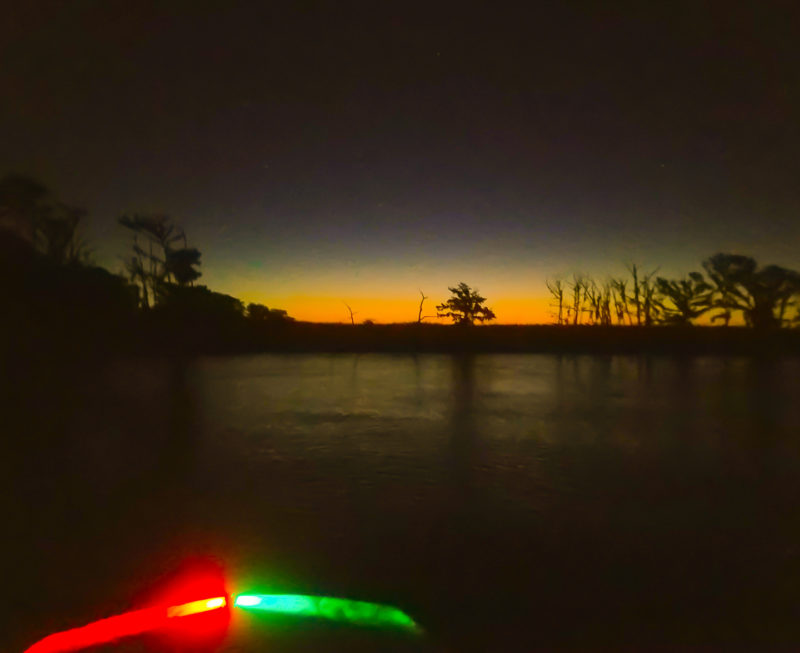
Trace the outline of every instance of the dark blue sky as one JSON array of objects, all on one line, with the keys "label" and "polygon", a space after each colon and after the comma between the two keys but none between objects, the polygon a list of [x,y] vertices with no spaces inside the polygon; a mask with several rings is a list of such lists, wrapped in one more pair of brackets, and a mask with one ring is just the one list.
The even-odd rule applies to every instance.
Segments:
[{"label": "dark blue sky", "polygon": [[736,250],[791,267],[800,267],[800,243],[798,15],[795,3],[607,3],[591,9],[568,3],[549,3],[523,10],[454,3],[440,9],[391,3],[249,3],[20,3],[1,27],[0,170],[35,174],[65,199],[90,209],[89,231],[101,263],[116,268],[127,238],[114,221],[124,211],[165,211],[177,218],[204,255],[203,280],[216,290],[283,307],[303,318],[341,319],[341,299],[359,303],[364,316],[399,320],[421,286],[436,300],[448,285],[464,279],[508,307],[508,320],[540,318],[545,276],[583,271],[600,275],[620,271],[626,261],[636,261],[669,273],[686,271],[717,250]]}]

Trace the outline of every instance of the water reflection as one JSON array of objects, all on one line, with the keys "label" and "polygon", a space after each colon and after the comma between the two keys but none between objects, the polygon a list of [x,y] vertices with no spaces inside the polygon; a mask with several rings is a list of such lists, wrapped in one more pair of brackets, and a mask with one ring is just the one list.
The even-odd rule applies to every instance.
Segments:
[{"label": "water reflection", "polygon": [[[645,641],[652,631],[678,647],[677,631],[713,642],[738,640],[724,629],[737,622],[760,637],[769,622],[800,638],[800,626],[786,616],[796,586],[800,537],[794,502],[799,493],[800,371],[799,361],[568,356],[390,356],[364,354],[233,357],[185,361],[131,361],[80,374],[54,372],[48,379],[7,388],[6,415],[16,438],[6,440],[4,509],[16,537],[5,542],[5,559],[18,562],[4,577],[23,600],[33,601],[30,587],[52,590],[55,603],[69,604],[62,567],[93,577],[99,586],[81,589],[86,606],[148,557],[202,545],[244,566],[255,560],[270,560],[270,574],[283,573],[288,590],[323,589],[415,607],[466,649],[490,649],[494,632],[538,632],[542,642],[582,641],[569,625],[579,619],[587,641],[611,641],[622,628]],[[485,593],[508,598],[505,607],[485,605]],[[761,602],[756,610],[742,588]]]},{"label": "water reflection", "polygon": [[469,354],[453,356],[451,363],[452,367],[452,404],[450,416],[451,431],[449,453],[450,462],[453,471],[455,495],[457,504],[468,503],[471,498],[471,472],[476,463],[477,414],[475,376],[475,356]]}]

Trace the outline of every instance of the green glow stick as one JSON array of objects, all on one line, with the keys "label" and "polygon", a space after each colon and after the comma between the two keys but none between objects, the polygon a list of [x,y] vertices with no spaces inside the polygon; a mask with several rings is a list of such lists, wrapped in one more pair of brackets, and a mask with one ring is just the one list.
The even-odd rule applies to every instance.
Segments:
[{"label": "green glow stick", "polygon": [[363,626],[390,628],[420,633],[421,629],[410,616],[397,608],[388,605],[330,597],[306,595],[276,594],[239,594],[234,601],[234,605],[241,608],[277,613],[321,618]]}]

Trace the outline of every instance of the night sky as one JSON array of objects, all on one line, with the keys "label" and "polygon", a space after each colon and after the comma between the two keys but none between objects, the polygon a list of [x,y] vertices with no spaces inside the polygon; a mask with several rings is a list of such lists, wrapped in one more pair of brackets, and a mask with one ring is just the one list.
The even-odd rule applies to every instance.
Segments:
[{"label": "night sky", "polygon": [[115,220],[123,212],[166,212],[176,219],[203,254],[202,282],[218,291],[288,310],[296,318],[331,321],[349,320],[342,301],[350,303],[360,319],[415,320],[419,287],[438,303],[459,280],[480,288],[502,322],[547,321],[544,278],[581,272],[600,276],[624,271],[624,263],[634,261],[667,275],[686,273],[715,251],[747,252],[761,261],[800,269],[800,38],[797,3],[679,2],[582,5],[550,2],[519,12],[510,5],[453,3],[446,10],[394,2],[352,3],[17,2],[0,20],[0,175],[12,171],[35,175],[65,200],[90,210],[87,232],[100,264],[120,272],[129,237]]}]

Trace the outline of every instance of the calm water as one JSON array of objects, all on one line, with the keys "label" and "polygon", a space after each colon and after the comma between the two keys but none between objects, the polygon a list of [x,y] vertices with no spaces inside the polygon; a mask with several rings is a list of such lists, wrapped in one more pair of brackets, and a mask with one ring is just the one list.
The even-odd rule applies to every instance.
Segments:
[{"label": "calm water", "polygon": [[[18,537],[5,543],[6,577],[18,597],[9,613],[25,634],[96,614],[98,605],[120,604],[148,578],[186,555],[210,554],[225,560],[235,584],[281,590],[333,593],[397,603],[419,618],[447,650],[681,648],[697,645],[761,650],[800,642],[800,361],[604,357],[510,356],[267,355],[205,359],[181,365],[158,362],[121,363],[86,374],[57,372],[10,390],[17,416],[11,427],[30,444],[7,458],[4,512]],[[44,588],[51,600],[47,611],[35,602]]]}]

